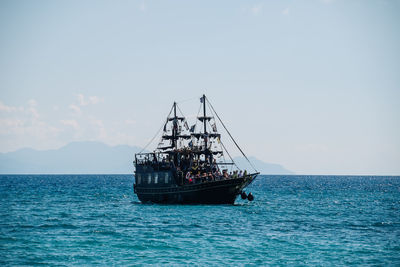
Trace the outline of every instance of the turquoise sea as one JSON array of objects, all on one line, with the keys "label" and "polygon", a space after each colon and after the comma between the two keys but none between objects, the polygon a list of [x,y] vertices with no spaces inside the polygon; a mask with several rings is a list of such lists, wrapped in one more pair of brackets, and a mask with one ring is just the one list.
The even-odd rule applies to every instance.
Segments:
[{"label": "turquoise sea", "polygon": [[344,176],[260,176],[246,191],[254,193],[255,199],[252,203],[238,199],[235,205],[160,205],[140,204],[132,189],[133,176],[125,175],[1,175],[0,180],[0,265],[140,265],[144,264],[167,265],[245,265],[336,266],[353,265],[400,266],[400,177]]}]

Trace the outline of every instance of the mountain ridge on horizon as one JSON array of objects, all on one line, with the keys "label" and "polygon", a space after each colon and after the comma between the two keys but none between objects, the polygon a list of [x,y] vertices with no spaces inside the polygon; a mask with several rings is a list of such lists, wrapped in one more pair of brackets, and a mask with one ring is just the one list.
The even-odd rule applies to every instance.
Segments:
[{"label": "mountain ridge on horizon", "polygon": [[[123,145],[119,145],[111,146],[101,142],[95,141],[76,141],[67,144],[57,149],[39,150],[31,148],[22,148],[12,152],[0,153],[0,174],[133,174],[134,169],[133,164],[134,154],[139,152],[143,149],[137,146]],[[262,174],[294,174],[279,164],[266,163],[254,157],[249,157],[256,169]],[[243,157],[235,157],[234,160],[240,167],[245,166],[249,168],[251,167]]]}]

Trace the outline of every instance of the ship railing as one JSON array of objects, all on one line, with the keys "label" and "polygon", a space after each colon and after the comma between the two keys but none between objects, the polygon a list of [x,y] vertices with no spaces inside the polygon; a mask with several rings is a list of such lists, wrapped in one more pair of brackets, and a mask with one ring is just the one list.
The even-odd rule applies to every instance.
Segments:
[{"label": "ship railing", "polygon": [[174,169],[175,167],[173,160],[169,159],[169,154],[167,153],[160,152],[158,153],[139,153],[135,155],[135,161],[136,165],[141,165],[152,166],[154,170],[161,170],[166,169],[164,170],[170,169]]},{"label": "ship railing", "polygon": [[168,157],[168,153],[158,152],[156,153],[139,153],[135,154],[135,159],[136,163],[140,163],[151,162],[159,162],[166,161],[164,160]]}]

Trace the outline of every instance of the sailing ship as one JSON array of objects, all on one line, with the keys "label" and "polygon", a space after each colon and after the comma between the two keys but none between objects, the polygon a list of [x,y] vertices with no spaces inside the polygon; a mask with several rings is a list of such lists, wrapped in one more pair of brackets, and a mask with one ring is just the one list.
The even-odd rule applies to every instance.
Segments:
[{"label": "sailing ship", "polygon": [[[251,201],[255,198],[251,193],[247,194],[244,190],[256,177],[259,173],[255,168],[253,173],[241,170],[235,163],[221,140],[221,135],[217,131],[215,115],[239,150],[249,163],[253,166],[231,135],[204,94],[200,99],[201,103],[196,123],[190,127],[186,119],[175,101],[165,122],[159,131],[163,130],[160,142],[154,152],[143,152],[147,146],[139,153],[135,154],[135,174],[134,191],[142,203],[191,204],[233,204],[239,195],[243,198]],[[230,161],[225,160],[225,152],[229,155]],[[212,116],[206,115],[207,107],[210,112]],[[201,107],[203,112],[199,117]]]}]

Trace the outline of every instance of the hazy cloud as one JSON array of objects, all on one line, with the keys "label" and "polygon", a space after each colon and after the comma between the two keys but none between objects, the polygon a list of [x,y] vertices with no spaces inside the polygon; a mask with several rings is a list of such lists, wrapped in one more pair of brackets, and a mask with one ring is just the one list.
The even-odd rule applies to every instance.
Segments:
[{"label": "hazy cloud", "polygon": [[103,140],[107,138],[107,132],[104,125],[103,121],[92,116],[89,116],[88,119],[89,123],[93,126],[94,126],[96,131],[97,137],[98,139]]},{"label": "hazy cloud", "polygon": [[70,103],[69,108],[75,112],[75,113],[80,115],[81,113],[81,109],[77,106],[75,104],[71,104]]},{"label": "hazy cloud", "polygon": [[14,118],[1,118],[0,121],[0,133],[2,134],[6,134],[13,133],[12,129],[14,129],[18,127],[22,127],[24,123],[24,121],[20,119]]},{"label": "hazy cloud", "polygon": [[33,99],[30,99],[28,102],[29,107],[27,108],[29,109],[27,109],[30,114],[31,115],[33,119],[37,120],[39,118],[39,114],[36,107],[38,106],[37,101]]},{"label": "hazy cloud", "polygon": [[100,97],[94,96],[89,96],[89,103],[94,104],[95,104],[99,103],[103,100],[99,98]]},{"label": "hazy cloud", "polygon": [[6,105],[0,101],[0,112],[7,112],[9,113],[19,111],[23,111],[24,108],[22,107],[18,107],[10,106]]},{"label": "hazy cloud", "polygon": [[88,104],[85,100],[85,99],[84,95],[80,94],[77,95],[77,96],[79,104],[79,105],[84,106]]},{"label": "hazy cloud", "polygon": [[69,126],[75,129],[75,130],[79,130],[80,127],[77,121],[72,119],[68,120],[60,120],[61,123],[66,126]]},{"label": "hazy cloud", "polygon": [[283,16],[284,15],[289,15],[289,10],[290,12],[289,7],[285,9],[282,11]]},{"label": "hazy cloud", "polygon": [[89,119],[89,121],[92,125],[100,127],[104,127],[103,121],[99,119],[97,119],[92,116],[90,116]]},{"label": "hazy cloud", "polygon": [[257,4],[259,5],[255,5],[250,9],[253,15],[257,15],[261,13],[262,11],[262,6],[263,8],[262,4]]},{"label": "hazy cloud", "polygon": [[34,107],[36,107],[38,105],[36,100],[35,99],[32,99],[28,100],[28,102],[29,106]]},{"label": "hazy cloud", "polygon": [[92,104],[97,104],[104,101],[104,99],[97,96],[92,96],[86,97],[82,94],[78,94],[77,96],[79,105],[82,106],[86,106]]},{"label": "hazy cloud", "polygon": [[40,114],[38,110],[38,104],[36,100],[30,99],[23,107],[15,107],[6,105],[0,102],[0,111],[2,111],[0,119],[0,147],[2,151],[6,151],[13,150],[22,146],[29,146],[35,143],[52,143],[52,141],[62,130],[40,119]]}]

